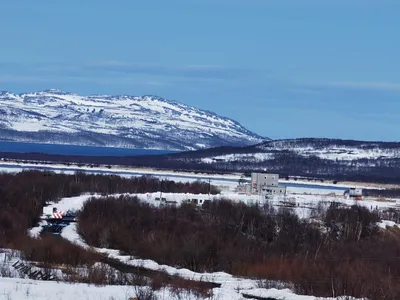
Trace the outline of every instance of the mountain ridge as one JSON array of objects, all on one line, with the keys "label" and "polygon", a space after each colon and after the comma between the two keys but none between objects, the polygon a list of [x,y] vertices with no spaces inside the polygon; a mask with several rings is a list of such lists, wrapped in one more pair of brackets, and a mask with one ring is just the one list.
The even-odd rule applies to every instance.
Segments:
[{"label": "mountain ridge", "polygon": [[0,92],[0,137],[5,140],[13,141],[100,146],[108,146],[132,148],[155,149],[183,151],[188,150],[195,150],[219,146],[250,145],[269,139],[260,136],[243,127],[240,123],[230,118],[219,115],[209,110],[204,110],[175,101],[152,95],[137,96],[125,95],[92,95],[84,96],[56,89],[50,89],[35,92],[15,94],[7,91]]}]

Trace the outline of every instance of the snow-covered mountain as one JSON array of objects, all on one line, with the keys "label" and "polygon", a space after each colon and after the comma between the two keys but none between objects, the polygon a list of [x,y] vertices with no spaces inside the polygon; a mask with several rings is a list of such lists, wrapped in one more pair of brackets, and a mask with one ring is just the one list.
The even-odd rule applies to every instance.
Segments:
[{"label": "snow-covered mountain", "polygon": [[14,141],[103,146],[172,150],[192,150],[219,146],[248,145],[255,144],[267,139],[260,136],[248,130],[235,121],[208,111],[202,110],[173,101],[154,96],[132,96],[122,95],[118,96],[100,95],[82,96],[57,90],[46,90],[38,92],[21,94],[15,94],[8,92],[0,92],[0,139]]}]

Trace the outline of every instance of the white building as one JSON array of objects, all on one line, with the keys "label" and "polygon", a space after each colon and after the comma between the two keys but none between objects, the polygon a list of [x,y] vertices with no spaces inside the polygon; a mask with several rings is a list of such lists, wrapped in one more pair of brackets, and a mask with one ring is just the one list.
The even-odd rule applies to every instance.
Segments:
[{"label": "white building", "polygon": [[279,185],[279,174],[259,173],[251,173],[251,183],[239,184],[237,191],[248,194],[253,194],[262,195],[266,197],[276,196],[274,195],[281,196],[286,195],[286,187]]}]

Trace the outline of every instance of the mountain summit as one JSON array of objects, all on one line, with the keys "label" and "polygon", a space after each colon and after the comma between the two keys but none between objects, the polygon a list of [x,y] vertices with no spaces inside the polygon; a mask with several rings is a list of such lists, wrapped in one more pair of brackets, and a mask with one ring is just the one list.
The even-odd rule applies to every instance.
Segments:
[{"label": "mountain summit", "polygon": [[31,93],[15,94],[5,91],[0,93],[0,139],[11,141],[102,146],[150,149],[177,150],[192,150],[220,146],[244,146],[258,143],[264,140],[268,140],[248,130],[232,119],[220,116],[214,113],[155,96],[101,95],[82,96],[54,89]]}]

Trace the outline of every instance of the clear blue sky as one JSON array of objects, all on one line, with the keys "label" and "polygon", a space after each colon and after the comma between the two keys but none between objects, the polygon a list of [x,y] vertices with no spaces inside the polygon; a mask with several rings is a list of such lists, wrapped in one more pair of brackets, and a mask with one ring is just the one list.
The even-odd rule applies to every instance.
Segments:
[{"label": "clear blue sky", "polygon": [[273,138],[308,137],[333,137],[372,140],[400,140],[400,37],[400,1],[396,0],[240,0],[114,0],[71,0],[65,1],[43,0],[0,1],[0,89],[18,93],[53,88],[84,94],[129,94],[134,95],[153,94],[203,108],[234,119],[256,133]]}]

